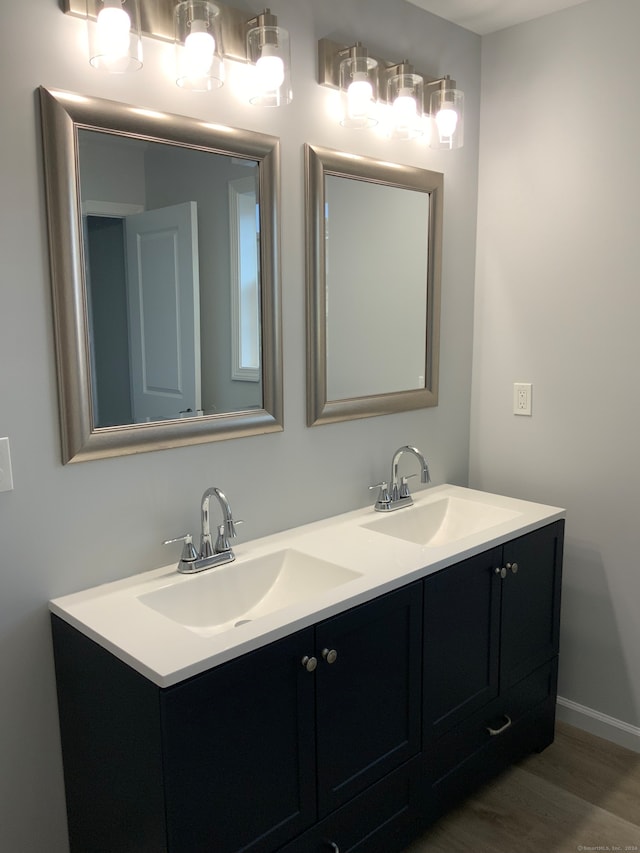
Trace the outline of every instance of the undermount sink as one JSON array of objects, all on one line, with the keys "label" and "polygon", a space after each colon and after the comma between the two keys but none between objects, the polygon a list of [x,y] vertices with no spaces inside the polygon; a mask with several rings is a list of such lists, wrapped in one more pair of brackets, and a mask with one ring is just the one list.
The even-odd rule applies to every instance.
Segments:
[{"label": "undermount sink", "polygon": [[142,604],[196,633],[206,636],[242,625],[360,577],[359,573],[293,549],[286,549],[260,557],[235,562],[188,577],[154,591],[140,595],[138,599]]},{"label": "undermount sink", "polygon": [[488,503],[471,501],[455,497],[447,497],[419,506],[415,506],[398,510],[388,515],[382,515],[373,522],[361,525],[369,530],[424,546],[441,546],[485,530],[503,522],[514,519],[521,513]]}]

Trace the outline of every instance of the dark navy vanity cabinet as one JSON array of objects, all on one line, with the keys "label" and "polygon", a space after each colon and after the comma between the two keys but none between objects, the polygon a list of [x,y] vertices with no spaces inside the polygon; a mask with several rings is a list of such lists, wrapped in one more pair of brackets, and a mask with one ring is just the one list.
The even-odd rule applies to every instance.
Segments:
[{"label": "dark navy vanity cabinet", "polygon": [[58,617],[52,616],[70,837],[72,853],[393,853],[402,849],[423,828],[481,782],[529,751],[543,748],[553,740],[563,526],[562,520],[346,611],[166,689],[157,686]]},{"label": "dark navy vanity cabinet", "polygon": [[554,730],[559,636],[561,577],[564,522],[560,521],[455,565],[424,579],[424,681],[423,750],[429,805],[436,815],[444,812],[481,783],[529,752],[540,750],[552,742]]}]

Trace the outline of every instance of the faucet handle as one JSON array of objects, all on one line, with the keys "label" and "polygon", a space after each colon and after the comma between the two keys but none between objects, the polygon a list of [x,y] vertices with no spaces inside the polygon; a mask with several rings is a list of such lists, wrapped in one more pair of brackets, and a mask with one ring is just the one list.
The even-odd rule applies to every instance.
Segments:
[{"label": "faucet handle", "polygon": [[163,545],[167,545],[182,541],[184,542],[183,548],[180,559],[180,564],[191,563],[198,559],[199,555],[193,544],[191,532],[181,536],[163,541]]},{"label": "faucet handle", "polygon": [[378,488],[380,489],[375,506],[378,507],[388,507],[392,501],[388,489],[388,484],[385,480],[379,483],[369,486],[369,491]]},{"label": "faucet handle", "polygon": [[225,522],[217,526],[217,537],[214,549],[214,553],[224,553],[232,550],[229,542],[229,538],[236,538],[235,526],[245,523],[242,519],[237,521]]},{"label": "faucet handle", "polygon": [[410,497],[410,493],[407,481],[411,478],[418,476],[415,473],[410,475],[402,476],[401,479],[399,495],[400,498]]}]

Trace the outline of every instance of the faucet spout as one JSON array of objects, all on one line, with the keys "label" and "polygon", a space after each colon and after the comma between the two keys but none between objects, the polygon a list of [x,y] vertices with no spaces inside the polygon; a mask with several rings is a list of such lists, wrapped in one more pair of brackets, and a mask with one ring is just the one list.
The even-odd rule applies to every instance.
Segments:
[{"label": "faucet spout", "polygon": [[393,454],[392,462],[390,488],[388,490],[386,482],[378,485],[382,488],[374,507],[377,512],[388,512],[413,505],[413,501],[407,483],[408,476],[399,477],[398,470],[400,460],[403,454],[408,453],[416,457],[420,465],[421,483],[427,483],[431,481],[428,464],[422,453],[414,446],[404,445]]},{"label": "faucet spout", "polygon": [[[232,514],[230,505],[224,493],[217,487],[210,487],[203,493],[201,501],[201,532],[200,551],[196,550],[192,543],[192,537],[191,533],[163,542],[167,545],[179,541],[184,541],[183,553],[178,563],[178,572],[185,574],[193,574],[208,569],[221,566],[234,561],[235,556],[228,540],[236,537],[237,533]],[[217,539],[214,546],[211,537],[210,504],[211,497],[215,497],[219,503],[222,511],[223,523],[216,526]]]},{"label": "faucet spout", "polygon": [[394,454],[392,462],[392,471],[391,484],[393,489],[398,488],[398,467],[401,456],[405,453],[412,453],[418,460],[421,467],[421,483],[430,483],[431,479],[428,464],[423,454],[414,446],[405,445],[399,448]]}]

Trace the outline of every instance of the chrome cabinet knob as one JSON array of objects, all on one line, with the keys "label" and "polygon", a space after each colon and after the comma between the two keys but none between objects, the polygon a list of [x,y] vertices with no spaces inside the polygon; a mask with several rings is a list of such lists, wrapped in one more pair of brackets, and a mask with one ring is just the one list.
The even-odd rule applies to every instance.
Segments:
[{"label": "chrome cabinet knob", "polygon": [[504,567],[497,567],[495,570],[495,574],[503,579],[506,577],[507,573],[507,569]]},{"label": "chrome cabinet knob", "polygon": [[321,654],[328,664],[333,664],[337,660],[338,652],[334,649],[330,649],[324,648]]},{"label": "chrome cabinet knob", "polygon": [[510,570],[512,574],[516,574],[518,571],[519,567],[516,561],[513,563],[508,563],[506,564],[506,568]]},{"label": "chrome cabinet knob", "polygon": [[307,672],[312,672],[316,669],[318,661],[316,657],[310,656],[305,655],[301,661],[303,667],[305,668]]}]

